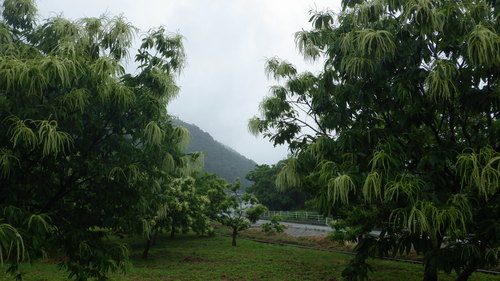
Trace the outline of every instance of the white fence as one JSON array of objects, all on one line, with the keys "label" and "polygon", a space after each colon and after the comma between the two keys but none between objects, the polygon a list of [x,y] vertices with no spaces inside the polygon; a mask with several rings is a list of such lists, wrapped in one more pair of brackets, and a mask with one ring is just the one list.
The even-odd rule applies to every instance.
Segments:
[{"label": "white fence", "polygon": [[281,215],[282,221],[289,222],[305,223],[309,224],[326,225],[333,220],[333,219],[320,215],[314,212],[304,212],[282,211],[266,211],[261,217],[261,219],[268,219],[274,215]]}]

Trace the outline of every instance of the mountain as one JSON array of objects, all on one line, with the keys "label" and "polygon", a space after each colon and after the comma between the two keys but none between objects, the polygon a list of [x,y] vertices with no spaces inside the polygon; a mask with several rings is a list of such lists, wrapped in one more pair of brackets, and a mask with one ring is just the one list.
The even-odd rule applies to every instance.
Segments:
[{"label": "mountain", "polygon": [[182,126],[189,130],[192,136],[191,142],[185,152],[204,152],[204,168],[207,172],[216,174],[220,177],[225,179],[230,183],[234,182],[236,178],[240,178],[241,186],[243,189],[253,184],[254,183],[245,179],[245,175],[247,174],[255,168],[257,164],[253,161],[243,156],[233,149],[213,139],[213,137],[209,134],[193,124],[189,124],[177,119],[173,122],[175,126]]}]

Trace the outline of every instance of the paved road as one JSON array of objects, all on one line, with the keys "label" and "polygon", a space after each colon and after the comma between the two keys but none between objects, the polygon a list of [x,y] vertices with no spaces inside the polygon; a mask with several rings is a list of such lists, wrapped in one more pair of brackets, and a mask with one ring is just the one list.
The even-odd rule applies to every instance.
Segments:
[{"label": "paved road", "polygon": [[[287,222],[280,222],[287,226],[285,233],[296,237],[305,236],[319,236],[323,237],[327,235],[332,229],[328,226],[321,226],[317,225],[303,224]],[[253,228],[260,228],[260,225],[265,222],[270,222],[266,220],[260,220],[251,227]]]},{"label": "paved road", "polygon": [[[295,237],[306,236],[318,236],[323,237],[327,235],[332,229],[331,227],[327,226],[316,225],[287,222],[280,222],[288,227],[284,232]],[[260,225],[265,222],[270,222],[267,220],[260,220],[255,224],[251,228],[260,228]],[[372,231],[371,234],[378,235],[380,234],[380,231]]]}]

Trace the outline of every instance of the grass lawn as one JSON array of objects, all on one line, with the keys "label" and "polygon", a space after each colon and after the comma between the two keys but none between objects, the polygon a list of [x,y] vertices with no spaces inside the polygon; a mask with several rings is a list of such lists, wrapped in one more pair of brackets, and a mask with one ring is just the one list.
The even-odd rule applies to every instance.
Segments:
[{"label": "grass lawn", "polygon": [[[159,237],[157,245],[151,248],[149,260],[143,260],[141,256],[143,241],[136,239],[130,239],[132,266],[127,275],[113,274],[111,280],[270,280],[341,280],[341,272],[343,267],[351,257],[347,255],[285,246],[273,245],[238,239],[238,246],[232,248],[230,238],[217,236],[211,237],[198,237],[190,235],[184,235],[173,238]],[[422,266],[410,264],[378,260],[373,260],[372,265],[376,270],[371,276],[371,280],[402,280],[406,281],[421,280]],[[58,270],[58,266],[49,260],[22,267],[27,273],[24,280],[52,281],[66,280],[67,274]],[[469,280],[474,281],[487,281],[500,280],[500,276],[495,276],[475,273]],[[5,271],[5,267],[1,267],[0,280],[12,280],[2,275]],[[439,280],[453,280],[454,276],[447,276],[443,274]]]}]

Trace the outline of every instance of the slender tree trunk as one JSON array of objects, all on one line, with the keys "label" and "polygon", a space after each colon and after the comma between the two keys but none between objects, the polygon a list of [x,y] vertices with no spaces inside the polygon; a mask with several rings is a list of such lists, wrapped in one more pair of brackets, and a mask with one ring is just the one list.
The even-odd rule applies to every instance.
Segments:
[{"label": "slender tree trunk", "polygon": [[[438,271],[436,267],[432,262],[427,262],[429,263],[424,263],[424,272],[423,281],[438,281]],[[430,240],[432,249],[433,250],[429,250],[425,255],[433,255],[434,250],[435,251],[439,251],[440,248],[441,250],[442,241],[443,243],[444,236],[440,235],[435,235],[437,236]]]},{"label": "slender tree trunk", "polygon": [[152,246],[156,245],[156,242],[159,231],[158,227],[157,229],[155,229],[152,239]]},{"label": "slender tree trunk", "polygon": [[476,270],[476,266],[469,265],[465,267],[465,268],[458,276],[455,280],[456,281],[467,281],[471,274]]},{"label": "slender tree trunk", "polygon": [[424,266],[424,274],[423,281],[438,281],[437,270],[435,267],[428,266]]},{"label": "slender tree trunk", "polygon": [[174,238],[175,232],[175,226],[172,225],[171,234],[170,233],[170,238]]},{"label": "slender tree trunk", "polygon": [[236,229],[233,229],[232,236],[232,246],[236,246],[236,239],[237,233],[238,233]]},{"label": "slender tree trunk", "polygon": [[143,252],[143,256],[142,254],[143,259],[147,259],[148,258],[148,254],[151,244],[152,240],[150,236],[148,234],[147,242]]}]

